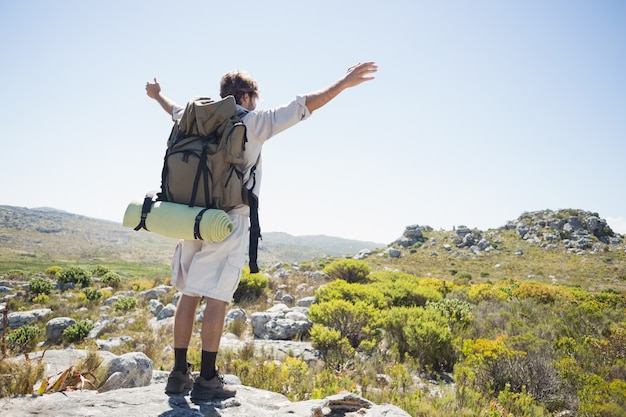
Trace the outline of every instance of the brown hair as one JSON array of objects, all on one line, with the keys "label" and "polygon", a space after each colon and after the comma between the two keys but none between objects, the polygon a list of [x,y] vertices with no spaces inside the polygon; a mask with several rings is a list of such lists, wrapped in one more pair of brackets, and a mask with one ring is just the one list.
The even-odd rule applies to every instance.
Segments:
[{"label": "brown hair", "polygon": [[228,73],[223,76],[220,83],[220,96],[223,98],[229,95],[233,96],[238,104],[241,104],[241,99],[243,95],[247,93],[258,96],[258,84],[249,74],[243,71],[236,70]]}]

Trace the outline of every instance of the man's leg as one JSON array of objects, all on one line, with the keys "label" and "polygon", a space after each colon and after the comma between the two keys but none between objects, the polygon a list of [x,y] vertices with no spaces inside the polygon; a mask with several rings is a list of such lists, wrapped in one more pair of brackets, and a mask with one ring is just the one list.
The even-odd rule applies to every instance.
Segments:
[{"label": "man's leg", "polygon": [[227,303],[220,300],[210,298],[206,298],[206,305],[202,325],[201,335],[202,343],[202,350],[203,362],[201,368],[201,376],[208,380],[212,379],[215,375],[215,359],[218,351],[224,324]]},{"label": "man's leg", "polygon": [[195,311],[200,297],[194,297],[183,295],[180,299],[176,310],[174,322],[174,357],[175,361],[174,368],[168,378],[166,389],[166,393],[179,394],[192,387],[193,381],[187,365],[187,351],[191,338],[195,316]]},{"label": "man's leg", "polygon": [[225,386],[221,375],[216,373],[215,362],[223,330],[225,316],[227,303],[222,301],[210,298],[206,298],[206,304],[202,326],[201,334],[202,344],[202,360],[200,376],[195,381],[191,395],[191,399],[205,400],[213,398],[227,398],[236,395],[236,389],[231,386]]},{"label": "man's leg", "polygon": [[182,348],[187,349],[189,345],[192,333],[196,310],[200,297],[195,297],[184,295],[183,294],[178,303],[175,314],[174,323],[174,348]]}]

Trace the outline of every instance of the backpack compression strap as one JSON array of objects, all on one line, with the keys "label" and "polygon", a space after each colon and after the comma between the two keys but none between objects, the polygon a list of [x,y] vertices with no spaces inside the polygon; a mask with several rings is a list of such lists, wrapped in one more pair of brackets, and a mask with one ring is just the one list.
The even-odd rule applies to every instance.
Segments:
[{"label": "backpack compression strap", "polygon": [[250,273],[258,273],[259,270],[257,262],[258,242],[262,238],[258,214],[258,197],[252,192],[256,183],[255,173],[256,165],[252,168],[251,175],[253,178],[253,186],[248,191],[248,197],[250,209],[250,223],[249,246],[249,263]]},{"label": "backpack compression strap", "polygon": [[205,208],[199,212],[196,216],[194,224],[194,239],[198,240],[204,240],[201,235],[200,230],[200,223],[204,214],[210,208]]},{"label": "backpack compression strap", "polygon": [[154,199],[155,194],[151,192],[147,193],[144,199],[140,221],[138,225],[134,228],[135,232],[143,228],[148,231],[150,230],[146,226],[146,219],[148,214],[151,210]]}]

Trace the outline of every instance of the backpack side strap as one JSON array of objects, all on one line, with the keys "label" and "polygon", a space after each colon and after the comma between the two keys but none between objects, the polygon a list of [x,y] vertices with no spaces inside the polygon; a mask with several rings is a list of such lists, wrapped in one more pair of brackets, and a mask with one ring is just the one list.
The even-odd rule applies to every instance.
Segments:
[{"label": "backpack side strap", "polygon": [[152,205],[154,202],[155,195],[152,191],[146,194],[144,199],[140,221],[138,225],[133,229],[136,231],[143,229],[149,231],[146,225],[147,214],[151,211]]}]

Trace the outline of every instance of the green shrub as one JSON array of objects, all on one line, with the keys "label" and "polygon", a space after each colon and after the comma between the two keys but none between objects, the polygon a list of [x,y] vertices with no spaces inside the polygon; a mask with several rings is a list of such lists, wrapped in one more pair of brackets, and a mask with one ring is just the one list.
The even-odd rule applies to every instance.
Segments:
[{"label": "green shrub", "polygon": [[71,343],[79,342],[88,336],[89,332],[94,328],[94,324],[88,320],[82,320],[69,326],[64,330],[62,335],[65,340]]},{"label": "green shrub", "polygon": [[388,302],[389,306],[425,306],[427,302],[435,302],[443,299],[443,295],[433,288],[429,286],[422,286],[415,276],[407,276],[391,282],[378,282],[372,285],[383,294]]},{"label": "green shrub", "polygon": [[363,283],[367,281],[368,276],[370,273],[370,268],[368,264],[362,261],[352,259],[348,259],[335,262],[325,267],[323,271],[328,276],[333,279],[341,279],[351,283]]},{"label": "green shrub", "polygon": [[67,267],[61,269],[58,274],[57,277],[58,282],[63,283],[74,283],[84,288],[88,286],[92,283],[92,279],[90,275],[83,268],[77,267]]},{"label": "green shrub", "polygon": [[309,317],[313,323],[321,324],[327,327],[337,330],[340,334],[342,338],[346,338],[354,348],[358,347],[363,340],[378,338],[378,330],[380,310],[376,309],[370,304],[363,302],[352,303],[341,299],[335,299],[330,301],[311,305],[309,312]]},{"label": "green shrub", "polygon": [[12,353],[17,354],[31,352],[36,347],[39,338],[41,334],[41,330],[37,327],[33,325],[25,325],[10,332],[7,338],[7,346]]},{"label": "green shrub", "polygon": [[268,277],[260,273],[253,273],[251,274],[244,270],[239,284],[233,296],[235,302],[239,302],[245,299],[252,300],[256,299],[263,294],[269,283]]},{"label": "green shrub", "polygon": [[10,279],[22,278],[27,276],[26,272],[22,270],[18,269],[14,269],[7,272],[7,277]]},{"label": "green shrub", "polygon": [[61,270],[62,268],[59,266],[51,266],[46,269],[45,274],[51,277],[56,277]]},{"label": "green shrub", "polygon": [[110,271],[109,268],[105,267],[101,265],[98,265],[91,269],[91,275],[94,277],[102,277]]},{"label": "green shrub", "polygon": [[386,332],[386,337],[396,348],[401,360],[407,356],[415,357],[423,368],[433,370],[451,370],[456,361],[453,349],[453,338],[446,319],[437,311],[433,309],[426,309],[419,307],[394,307],[382,313],[382,325]]},{"label": "green shrub", "polygon": [[85,288],[83,292],[84,292],[86,298],[90,301],[95,301],[101,298],[103,293],[99,290],[92,288]]},{"label": "green shrub", "polygon": [[444,318],[448,321],[448,326],[450,329],[461,328],[461,329],[467,327],[472,321],[471,309],[472,307],[469,303],[456,299],[445,299],[435,302],[428,302],[426,307],[435,310],[442,314]]},{"label": "green shrub", "polygon": [[106,272],[101,278],[101,280],[102,284],[115,288],[119,287],[120,283],[121,283],[121,279],[120,275],[114,272]]},{"label": "green shrub", "polygon": [[114,303],[114,309],[120,311],[128,311],[136,308],[138,304],[137,300],[133,297],[123,297],[119,299]]},{"label": "green shrub", "polygon": [[340,364],[344,363],[350,360],[354,357],[355,350],[351,345],[347,338],[341,336],[338,330],[326,327],[319,324],[314,324],[310,332],[310,335],[313,347],[318,350],[329,367],[334,368],[338,368]]},{"label": "green shrub", "polygon": [[45,278],[41,277],[33,277],[29,282],[29,293],[31,298],[33,298],[40,294],[50,295],[54,288],[54,284],[49,280]]},{"label": "green shrub", "polygon": [[366,285],[355,283],[349,283],[341,279],[339,279],[321,287],[316,291],[315,296],[318,302],[324,302],[338,299],[347,301],[353,303],[360,301],[370,304],[374,307],[380,309],[386,307],[384,295],[374,286]]}]

